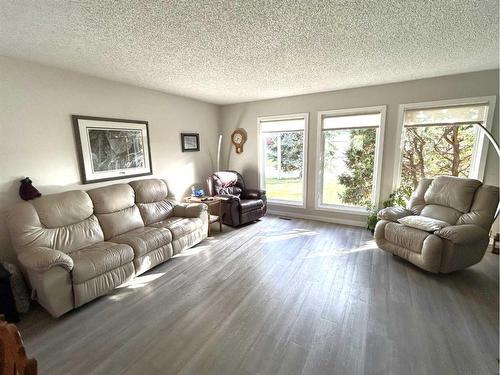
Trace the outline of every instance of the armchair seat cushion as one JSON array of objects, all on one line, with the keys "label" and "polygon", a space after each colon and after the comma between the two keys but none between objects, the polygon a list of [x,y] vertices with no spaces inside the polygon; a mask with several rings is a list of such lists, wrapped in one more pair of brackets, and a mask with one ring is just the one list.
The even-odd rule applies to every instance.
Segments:
[{"label": "armchair seat cushion", "polygon": [[400,247],[405,248],[413,252],[417,253],[421,253],[424,242],[427,237],[432,234],[421,230],[405,226],[405,225],[397,223],[389,222],[385,227],[385,239],[391,243]]},{"label": "armchair seat cushion", "polygon": [[165,228],[169,230],[172,236],[172,241],[175,241],[182,237],[183,237],[196,231],[202,229],[203,225],[202,219],[198,218],[171,217],[167,219],[160,222],[151,224],[150,227],[159,228]]},{"label": "armchair seat cushion", "polygon": [[240,201],[241,209],[242,213],[258,209],[262,209],[264,205],[264,203],[262,199],[241,199]]},{"label": "armchair seat cushion", "polygon": [[406,226],[428,232],[433,232],[441,230],[443,228],[450,226],[450,224],[444,221],[426,217],[425,216],[411,215],[413,216],[408,216],[398,219],[398,222]]},{"label": "armchair seat cushion", "polygon": [[138,257],[142,256],[153,250],[169,244],[172,240],[172,236],[170,232],[163,228],[143,227],[128,232],[110,239],[111,242],[126,244],[132,247],[137,258]]},{"label": "armchair seat cushion", "polygon": [[134,251],[129,245],[123,244],[118,244],[110,242],[101,242],[73,252],[68,255],[73,259],[74,265],[72,272],[73,284],[80,284],[120,267],[132,262],[134,258]]}]

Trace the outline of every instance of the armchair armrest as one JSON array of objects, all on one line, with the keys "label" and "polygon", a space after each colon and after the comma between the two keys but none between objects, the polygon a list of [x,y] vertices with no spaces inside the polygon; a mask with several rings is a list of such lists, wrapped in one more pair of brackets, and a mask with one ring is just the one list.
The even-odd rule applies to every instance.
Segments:
[{"label": "armchair armrest", "polygon": [[56,266],[60,266],[68,271],[72,270],[74,265],[73,260],[71,257],[61,251],[44,247],[34,247],[25,250],[20,254],[18,255],[18,259],[21,264],[28,269],[40,272],[44,272]]},{"label": "armchair armrest", "polygon": [[266,191],[265,190],[255,189],[247,189],[242,192],[242,198],[247,199],[259,199],[265,196],[266,195]]},{"label": "armchair armrest", "polygon": [[402,207],[389,207],[382,209],[378,212],[377,217],[380,219],[396,222],[400,219],[407,216],[413,215],[415,214],[411,211]]},{"label": "armchair armrest", "polygon": [[469,244],[476,243],[480,240],[489,237],[488,232],[484,229],[476,225],[472,224],[463,224],[461,225],[457,225],[445,227],[440,230],[435,232],[434,234],[444,239],[446,239],[456,244]]},{"label": "armchair armrest", "polygon": [[174,206],[174,216],[189,218],[197,218],[201,216],[203,212],[207,211],[207,205],[202,203],[179,203]]},{"label": "armchair armrest", "polygon": [[220,198],[223,202],[238,202],[239,204],[240,199],[238,196],[227,194],[219,194],[214,197]]}]

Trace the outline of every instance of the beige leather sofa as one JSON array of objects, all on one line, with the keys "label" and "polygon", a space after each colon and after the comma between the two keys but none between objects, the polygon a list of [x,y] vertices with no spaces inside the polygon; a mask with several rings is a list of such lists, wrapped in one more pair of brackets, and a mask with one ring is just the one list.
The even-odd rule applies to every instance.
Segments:
[{"label": "beige leather sofa", "polygon": [[10,212],[8,222],[14,248],[18,255],[18,259],[28,276],[36,298],[43,307],[55,317],[107,293],[117,286],[169,259],[174,255],[200,242],[207,237],[208,217],[205,204],[179,204],[170,197],[166,181],[158,179],[149,179],[112,185],[87,191],[71,191],[41,197],[32,201],[19,203]]},{"label": "beige leather sofa", "polygon": [[378,215],[380,220],[375,227],[375,239],[378,247],[403,258],[423,269],[435,273],[447,273],[474,265],[481,260],[488,246],[490,228],[494,220],[495,213],[499,200],[499,187],[484,185],[477,180],[446,176],[440,176],[433,179],[425,179],[421,181],[412,196],[407,209],[392,207],[381,210]]}]

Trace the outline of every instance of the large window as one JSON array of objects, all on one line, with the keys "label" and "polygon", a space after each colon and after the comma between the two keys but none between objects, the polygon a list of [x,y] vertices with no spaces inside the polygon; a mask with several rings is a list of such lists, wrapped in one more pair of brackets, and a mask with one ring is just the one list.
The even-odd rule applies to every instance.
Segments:
[{"label": "large window", "polygon": [[380,166],[383,134],[382,134],[385,117],[385,106],[321,112],[318,117],[319,125],[319,143],[320,147],[319,162],[317,207],[321,209],[334,209],[358,211],[365,211],[365,207],[377,203],[380,179]]},{"label": "large window", "polygon": [[401,156],[399,172],[399,186],[408,196],[422,178],[432,178],[438,175],[447,175],[463,177],[481,178],[482,170],[483,137],[478,127],[470,122],[480,121],[486,127],[490,105],[489,101],[481,101],[467,105],[462,99],[455,104],[448,102],[444,105],[437,103],[422,103],[422,108],[417,104],[402,106],[403,128],[401,138]]},{"label": "large window", "polygon": [[306,164],[307,122],[308,118],[307,114],[298,114],[298,115],[263,117],[259,118],[260,152],[260,164],[259,168],[261,188],[266,190],[269,201],[279,204],[286,204],[304,206],[305,198]]}]

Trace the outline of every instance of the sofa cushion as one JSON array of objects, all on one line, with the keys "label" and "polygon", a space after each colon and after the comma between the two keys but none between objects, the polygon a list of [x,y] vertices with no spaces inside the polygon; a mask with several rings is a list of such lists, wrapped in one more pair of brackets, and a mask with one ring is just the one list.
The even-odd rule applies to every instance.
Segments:
[{"label": "sofa cushion", "polygon": [[258,209],[261,209],[264,205],[264,203],[262,199],[241,199],[240,202],[242,213]]},{"label": "sofa cushion", "polygon": [[454,225],[462,214],[461,212],[453,208],[434,204],[429,204],[424,206],[419,215],[438,220],[444,221]]},{"label": "sofa cushion", "polygon": [[389,222],[385,227],[385,239],[390,242],[400,247],[405,248],[413,252],[421,253],[423,244],[425,239],[431,234],[427,232],[417,229],[405,226],[405,225],[398,223]]},{"label": "sofa cushion", "polygon": [[134,252],[132,248],[125,244],[118,244],[110,242],[100,242],[69,254],[72,259],[74,264],[72,272],[73,283],[77,284],[82,283],[93,278],[101,275],[133,261],[134,257]]},{"label": "sofa cushion", "polygon": [[198,218],[171,217],[163,221],[156,223],[150,225],[150,227],[159,228],[167,228],[172,234],[172,240],[174,241],[195,231],[202,228],[203,224],[202,220]]},{"label": "sofa cushion", "polygon": [[94,205],[95,214],[103,214],[115,212],[128,208],[134,205],[135,201],[135,196],[134,191],[130,185],[126,184],[116,184],[94,189],[92,189],[87,191]]},{"label": "sofa cushion", "polygon": [[77,223],[82,221],[93,215],[94,207],[89,195],[83,191],[70,191],[61,193],[43,196],[31,202],[35,208],[39,217],[41,223],[47,228],[55,228]]},{"label": "sofa cushion", "polygon": [[110,241],[122,244],[126,244],[132,247],[136,257],[142,256],[153,250],[157,249],[172,242],[172,236],[169,230],[164,228],[142,227],[112,238]]},{"label": "sofa cushion", "polygon": [[411,215],[398,219],[398,222],[405,225],[405,226],[413,228],[422,230],[428,232],[434,232],[446,227],[450,226],[450,224],[444,221],[434,219],[423,216],[419,216]]},{"label": "sofa cushion", "polygon": [[426,204],[434,204],[453,208],[463,213],[468,212],[470,209],[474,195],[478,187],[482,185],[480,181],[473,179],[462,178],[450,176],[438,176],[431,183],[424,196]]},{"label": "sofa cushion", "polygon": [[104,239],[108,240],[111,238],[127,232],[134,229],[144,226],[138,207],[135,204],[135,196],[134,191],[130,185],[126,184],[118,184],[90,190],[88,192],[94,204],[95,211],[104,233]]},{"label": "sofa cushion", "polygon": [[145,225],[147,225],[164,220],[173,215],[174,207],[174,203],[168,200],[161,200],[163,201],[148,203],[135,203],[139,209],[142,218]]},{"label": "sofa cushion", "polygon": [[163,200],[167,198],[168,194],[168,189],[167,184],[164,180],[158,179],[144,179],[130,182],[129,184],[135,192],[135,203],[149,203],[158,202]]}]

